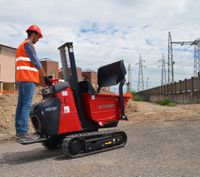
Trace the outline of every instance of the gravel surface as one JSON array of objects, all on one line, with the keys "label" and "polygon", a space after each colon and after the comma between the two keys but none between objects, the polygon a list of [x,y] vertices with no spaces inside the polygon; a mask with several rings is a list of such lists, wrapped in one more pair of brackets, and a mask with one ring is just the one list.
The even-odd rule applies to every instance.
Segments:
[{"label": "gravel surface", "polygon": [[0,147],[0,176],[3,177],[85,177],[164,177],[200,177],[200,121],[180,121],[160,122],[136,124],[121,128],[128,133],[128,144],[123,148],[106,152],[80,158],[76,159],[65,159],[62,154],[62,150],[48,151],[43,148],[41,144],[37,144],[24,146],[12,141],[1,142]]}]

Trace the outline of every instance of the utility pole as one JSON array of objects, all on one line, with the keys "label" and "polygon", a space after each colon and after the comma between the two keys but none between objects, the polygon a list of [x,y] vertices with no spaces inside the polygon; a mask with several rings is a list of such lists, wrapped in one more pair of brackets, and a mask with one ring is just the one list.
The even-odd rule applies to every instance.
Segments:
[{"label": "utility pole", "polygon": [[175,82],[174,81],[174,66],[175,62],[173,60],[173,55],[172,40],[171,34],[169,31],[168,36],[168,64],[167,62],[168,66],[168,84],[171,83]]},{"label": "utility pole", "polygon": [[196,41],[175,41],[177,42],[172,41],[171,34],[169,31],[168,36],[168,83],[174,82],[174,73],[173,66],[175,62],[173,60],[173,50],[172,45],[174,44],[178,44],[182,46],[185,45],[193,45],[194,47],[193,58],[194,56],[194,76],[197,76],[200,71],[200,38],[195,40]]},{"label": "utility pole", "polygon": [[129,63],[128,68],[128,77],[127,88],[127,92],[128,92],[132,91],[132,77],[131,70],[131,66]]},{"label": "utility pole", "polygon": [[194,75],[195,77],[199,75],[198,74],[200,71],[200,39],[195,40],[192,44],[195,45],[194,50]]},{"label": "utility pole", "polygon": [[159,62],[161,62],[161,84],[162,86],[166,84],[167,83],[166,78],[166,74],[165,61],[164,53],[163,53],[161,61],[160,59]]},{"label": "utility pole", "polygon": [[138,92],[144,90],[144,84],[143,73],[143,69],[144,65],[143,67],[143,61],[145,62],[143,59],[142,61],[142,57],[140,53],[139,61],[140,62],[136,64],[139,65],[138,78],[138,85],[137,90]]}]

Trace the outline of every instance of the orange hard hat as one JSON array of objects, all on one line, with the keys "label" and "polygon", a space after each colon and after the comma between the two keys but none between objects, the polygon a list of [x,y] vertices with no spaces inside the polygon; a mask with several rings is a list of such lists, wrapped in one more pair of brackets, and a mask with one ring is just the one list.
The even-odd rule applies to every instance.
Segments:
[{"label": "orange hard hat", "polygon": [[32,25],[30,26],[29,26],[27,30],[26,31],[26,32],[30,31],[34,31],[38,33],[40,36],[41,39],[43,37],[41,29],[36,25]]}]

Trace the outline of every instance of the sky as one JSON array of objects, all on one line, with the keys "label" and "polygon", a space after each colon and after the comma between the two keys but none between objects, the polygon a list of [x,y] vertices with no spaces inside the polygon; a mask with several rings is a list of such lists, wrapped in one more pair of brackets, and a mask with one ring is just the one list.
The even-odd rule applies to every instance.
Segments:
[{"label": "sky", "polygon": [[[66,42],[73,42],[76,61],[78,66],[84,70],[89,69],[97,71],[98,67],[123,59],[126,66],[131,65],[132,88],[137,91],[138,77],[138,64],[140,54],[145,61],[143,70],[145,87],[152,88],[161,84],[161,69],[159,60],[161,60],[164,52],[165,59],[167,64],[168,38],[168,33],[170,30],[172,37],[172,41],[192,41],[200,38],[200,15],[199,10],[200,4],[199,0],[126,0],[47,0],[0,0],[0,44],[8,45],[15,48],[26,38],[26,34],[25,30],[32,24],[37,24],[42,30],[44,36],[35,46],[39,58],[49,58],[54,60],[60,62],[60,54],[57,48]],[[174,68],[175,82],[192,76],[194,72],[193,46],[187,46],[173,45],[175,63]]]}]

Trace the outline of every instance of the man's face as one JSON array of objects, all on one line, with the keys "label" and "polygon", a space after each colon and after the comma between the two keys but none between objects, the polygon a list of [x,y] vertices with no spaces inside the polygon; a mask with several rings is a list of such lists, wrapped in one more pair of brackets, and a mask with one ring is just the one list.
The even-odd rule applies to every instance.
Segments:
[{"label": "man's face", "polygon": [[41,36],[37,33],[33,33],[33,36],[32,41],[34,45],[39,39],[40,37]]}]

